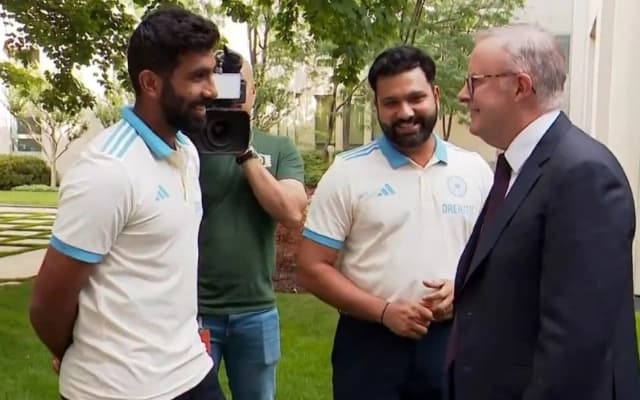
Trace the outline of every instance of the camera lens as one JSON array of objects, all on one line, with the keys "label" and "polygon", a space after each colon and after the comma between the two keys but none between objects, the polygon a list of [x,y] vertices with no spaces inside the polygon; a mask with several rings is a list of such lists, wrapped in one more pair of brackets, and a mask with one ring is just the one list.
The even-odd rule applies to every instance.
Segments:
[{"label": "camera lens", "polygon": [[230,141],[230,136],[228,130],[229,129],[228,122],[220,119],[213,119],[208,122],[204,137],[204,141],[209,145],[213,147],[224,147],[228,145]]}]

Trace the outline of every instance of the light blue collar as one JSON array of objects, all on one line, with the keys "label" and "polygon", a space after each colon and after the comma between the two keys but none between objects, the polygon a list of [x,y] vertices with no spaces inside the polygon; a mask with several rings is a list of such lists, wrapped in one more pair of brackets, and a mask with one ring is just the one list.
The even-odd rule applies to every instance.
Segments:
[{"label": "light blue collar", "polygon": [[[159,158],[167,158],[176,151],[169,146],[156,134],[150,128],[142,119],[136,115],[131,106],[124,106],[121,111],[122,117],[129,125],[133,127],[154,155]],[[176,136],[177,142],[181,145],[187,145],[189,141],[187,137],[182,132],[178,131]]]},{"label": "light blue collar", "polygon": [[[388,140],[383,133],[377,140],[377,141],[382,152],[387,159],[392,168],[396,169],[411,163],[410,159],[395,148]],[[436,145],[434,154],[439,163],[448,164],[448,156],[445,142],[435,133],[432,134],[435,139]]]}]

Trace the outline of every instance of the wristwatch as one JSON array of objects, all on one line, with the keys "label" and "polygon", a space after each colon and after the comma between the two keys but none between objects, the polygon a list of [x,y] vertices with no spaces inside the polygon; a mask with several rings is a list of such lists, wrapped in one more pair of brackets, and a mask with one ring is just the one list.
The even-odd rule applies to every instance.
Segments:
[{"label": "wristwatch", "polygon": [[247,150],[243,153],[240,155],[236,157],[236,162],[240,165],[241,165],[247,161],[254,158],[259,158],[258,154],[253,147],[254,146],[249,146]]}]

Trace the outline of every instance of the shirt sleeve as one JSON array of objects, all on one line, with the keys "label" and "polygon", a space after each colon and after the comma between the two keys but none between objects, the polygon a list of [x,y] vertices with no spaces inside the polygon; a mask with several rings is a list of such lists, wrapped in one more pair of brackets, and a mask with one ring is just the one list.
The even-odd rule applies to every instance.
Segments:
[{"label": "shirt sleeve", "polygon": [[298,150],[292,140],[287,137],[283,137],[282,140],[276,173],[276,179],[280,180],[287,179],[294,179],[304,183],[304,167],[302,158]]},{"label": "shirt sleeve", "polygon": [[60,252],[74,259],[88,263],[99,263],[110,250],[126,223],[133,208],[133,186],[123,165],[116,161],[105,157],[104,159],[89,159],[83,158],[65,175],[61,184],[58,210],[52,231],[51,246]]},{"label": "shirt sleeve", "polygon": [[304,237],[317,243],[337,250],[341,249],[350,230],[352,222],[352,197],[349,184],[344,166],[344,161],[338,156],[320,180],[312,197],[303,232]]}]

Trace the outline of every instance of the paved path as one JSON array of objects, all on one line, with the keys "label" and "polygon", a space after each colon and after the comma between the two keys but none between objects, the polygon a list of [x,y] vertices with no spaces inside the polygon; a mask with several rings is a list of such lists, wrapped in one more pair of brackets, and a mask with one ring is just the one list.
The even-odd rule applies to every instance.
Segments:
[{"label": "paved path", "polygon": [[[37,275],[39,269],[46,250],[42,249],[4,257],[0,257],[0,283],[4,283],[14,281],[20,281],[32,278]],[[0,214],[5,213],[50,213],[54,214],[57,208],[47,207],[14,206],[0,205]]]},{"label": "paved path", "polygon": [[12,212],[21,213],[56,213],[58,208],[48,207],[37,207],[15,206],[1,205],[0,203],[0,213],[8,213]]},{"label": "paved path", "polygon": [[0,258],[0,282],[16,281],[20,281],[32,278],[36,276],[40,267],[43,258],[45,253],[46,249],[41,249],[16,255],[8,256]]}]

